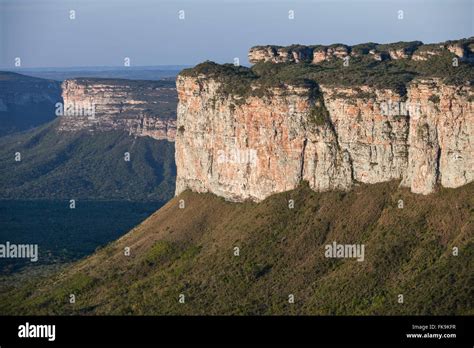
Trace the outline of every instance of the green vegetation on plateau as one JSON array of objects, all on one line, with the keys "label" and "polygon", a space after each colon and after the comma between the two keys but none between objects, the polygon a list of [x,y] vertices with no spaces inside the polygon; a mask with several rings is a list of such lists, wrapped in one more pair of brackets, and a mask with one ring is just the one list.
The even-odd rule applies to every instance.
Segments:
[{"label": "green vegetation on plateau", "polygon": [[[398,182],[371,185],[362,185],[349,192],[313,192],[304,183],[296,190],[274,195],[259,203],[230,203],[213,195],[185,192],[172,200],[125,236],[50,278],[18,286],[3,287],[0,296],[0,314],[223,314],[297,314],[348,315],[391,314],[473,315],[474,224],[473,217],[474,183],[455,189],[443,189],[429,196],[416,195],[398,187]],[[365,260],[359,263],[354,259],[329,259],[324,257],[324,246],[335,241],[342,244],[365,244]],[[71,293],[76,294],[76,304],[70,304],[68,300]],[[296,201],[294,209],[288,209],[288,199]],[[179,294],[185,294],[185,304],[179,303]],[[294,294],[295,304],[288,303],[289,294]],[[398,303],[398,294],[404,294],[404,304]],[[459,256],[452,256],[453,247],[459,248]],[[179,200],[185,200],[185,209],[179,209]],[[130,247],[130,256],[124,256],[124,247]],[[240,256],[234,256],[234,247],[240,248]],[[399,200],[403,200],[403,209],[398,208]]]}]

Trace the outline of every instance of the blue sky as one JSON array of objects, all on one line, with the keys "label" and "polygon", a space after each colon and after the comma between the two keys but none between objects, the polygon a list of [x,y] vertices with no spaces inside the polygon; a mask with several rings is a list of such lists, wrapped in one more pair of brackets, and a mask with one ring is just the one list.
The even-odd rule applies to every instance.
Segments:
[{"label": "blue sky", "polygon": [[[247,64],[248,47],[260,44],[328,44],[338,42],[352,44],[371,41],[380,43],[417,40],[427,43],[472,36],[474,31],[473,22],[473,0],[409,0],[405,1],[385,0],[319,0],[105,0],[0,0],[0,67],[12,69],[15,57],[20,57],[23,67],[123,66],[124,58],[129,57],[132,66],[168,65],[193,65],[205,60],[212,60],[220,63],[231,62],[237,56],[243,64]],[[75,10],[76,20],[69,19],[70,10]],[[179,20],[179,10],[184,10],[185,20]],[[398,10],[403,10],[404,19],[398,20]],[[290,10],[294,10],[294,19],[290,20],[288,16]]]}]

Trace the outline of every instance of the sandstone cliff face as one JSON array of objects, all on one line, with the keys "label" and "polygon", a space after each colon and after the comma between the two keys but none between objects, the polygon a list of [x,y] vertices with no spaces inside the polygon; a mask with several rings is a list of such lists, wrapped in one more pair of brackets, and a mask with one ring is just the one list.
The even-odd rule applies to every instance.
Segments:
[{"label": "sandstone cliff face", "polygon": [[177,101],[175,89],[171,84],[160,81],[117,80],[111,79],[75,79],[64,81],[62,85],[62,94],[64,105],[58,127],[59,131],[69,131],[88,130],[93,131],[124,130],[135,136],[149,136],[156,139],[166,139],[173,142],[176,132],[175,109]]},{"label": "sandstone cliff face", "polygon": [[407,88],[407,94],[403,97],[391,90],[365,86],[339,87],[321,85],[317,93],[310,87],[289,85],[271,89],[265,96],[250,96],[240,101],[220,92],[220,81],[201,75],[196,77],[179,75],[177,85],[179,99],[177,120],[176,153],[177,177],[176,194],[188,189],[198,192],[211,192],[232,201],[252,200],[259,201],[272,194],[295,188],[301,180],[307,180],[313,189],[319,191],[334,189],[345,190],[358,183],[374,183],[397,179],[417,193],[427,194],[434,191],[438,183],[446,187],[457,187],[472,181],[474,172],[473,139],[474,114],[472,109],[473,87],[445,85],[436,79],[412,81]]},{"label": "sandstone cliff face", "polygon": [[349,188],[351,181],[351,173],[348,161],[344,159],[337,145],[337,137],[330,125],[315,126],[309,121],[308,112],[312,102],[308,88],[289,86],[286,90],[274,89],[274,96],[262,98],[250,97],[245,104],[238,106],[228,99],[222,98],[217,92],[219,84],[213,80],[205,82],[196,79],[179,77],[177,83],[180,102],[178,106],[178,131],[176,141],[177,193],[189,188],[198,192],[211,192],[235,201],[246,199],[260,200],[272,193],[290,190],[297,186],[301,179],[309,180],[315,189]]}]

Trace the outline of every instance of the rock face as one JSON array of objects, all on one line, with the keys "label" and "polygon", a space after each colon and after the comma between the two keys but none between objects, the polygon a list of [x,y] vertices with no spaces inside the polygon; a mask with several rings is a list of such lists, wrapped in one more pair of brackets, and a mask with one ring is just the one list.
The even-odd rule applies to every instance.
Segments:
[{"label": "rock face", "polygon": [[248,56],[250,63],[255,64],[261,62],[286,63],[300,63],[304,62],[309,63],[316,64],[337,59],[343,59],[348,56],[355,57],[360,57],[364,56],[378,61],[388,59],[395,60],[404,59],[425,60],[426,56],[439,55],[446,51],[452,52],[463,60],[474,61],[474,37],[471,38],[454,41],[448,41],[443,43],[426,45],[419,41],[409,42],[401,42],[390,44],[377,44],[373,43],[350,46],[342,44],[337,44],[326,46],[319,45],[315,46],[294,45],[286,47],[266,45],[268,46],[255,46],[250,49]]},{"label": "rock face", "polygon": [[[193,79],[179,77],[177,83],[180,102],[178,108],[178,131],[176,140],[177,194],[188,188],[198,192],[212,192],[228,199],[237,201],[247,199],[260,200],[272,193],[289,190],[295,187],[302,178],[310,180],[315,188],[326,189],[350,186],[350,167],[347,161],[343,161],[342,153],[337,146],[337,138],[330,126],[320,127],[318,132],[312,132],[305,127],[311,127],[307,115],[312,101],[308,96],[309,89],[305,88],[290,87],[286,90],[274,90],[274,98],[249,98],[246,104],[238,107],[217,94],[218,84],[213,80],[205,82]],[[316,157],[326,159],[318,166],[310,165],[316,161]],[[331,175],[319,176],[323,172],[331,172]]]},{"label": "rock face", "polygon": [[106,79],[74,79],[64,81],[62,85],[62,95],[64,103],[61,109],[57,109],[57,113],[60,118],[58,131],[76,131],[85,129],[91,131],[124,130],[135,136],[149,136],[156,139],[163,139],[174,141],[176,130],[176,109],[177,99],[174,83],[170,81],[149,81]]},{"label": "rock face", "polygon": [[473,133],[474,117],[472,106],[474,94],[472,87],[444,85],[439,79],[416,79],[408,85],[406,95],[402,96],[392,90],[366,86],[338,87],[321,84],[317,90],[310,86],[297,86],[287,85],[273,88],[261,96],[249,96],[241,100],[232,98],[221,92],[221,82],[203,74],[196,76],[178,75],[177,86],[179,99],[177,120],[176,153],[177,177],[176,194],[188,189],[198,192],[211,192],[232,201],[252,200],[259,201],[274,193],[294,189],[301,180],[306,180],[314,190],[321,191],[334,189],[345,190],[358,183],[375,183],[397,179],[417,193],[426,194],[435,191],[437,183],[447,187],[457,187],[472,181],[474,174]]},{"label": "rock face", "polygon": [[411,119],[410,125],[409,140],[410,147],[407,172],[402,184],[410,186],[413,192],[426,194],[433,191],[435,183],[439,181],[442,186],[452,188],[461,186],[472,181],[474,177],[474,114],[473,105],[474,95],[472,87],[450,86],[444,85],[436,81],[422,81],[414,81],[408,92],[408,99],[420,106],[418,112]]}]

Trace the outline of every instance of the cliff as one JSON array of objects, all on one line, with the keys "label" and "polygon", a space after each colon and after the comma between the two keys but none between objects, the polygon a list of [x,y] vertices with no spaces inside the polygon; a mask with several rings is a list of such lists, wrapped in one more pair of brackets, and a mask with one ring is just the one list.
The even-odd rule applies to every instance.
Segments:
[{"label": "cliff", "polygon": [[[59,119],[28,131],[0,138],[0,200],[42,200],[67,201],[71,199],[82,200],[134,201],[165,202],[174,196],[175,189],[175,180],[174,143],[166,140],[156,140],[149,137],[133,137],[122,131],[92,132],[86,131],[58,132],[57,127]],[[21,161],[17,162],[12,154],[21,153]],[[123,160],[125,151],[130,154],[130,161]]]},{"label": "cliff", "polygon": [[82,130],[97,131],[124,130],[135,136],[149,136],[156,139],[165,139],[174,142],[176,118],[176,91],[173,81],[151,81],[108,79],[83,78],[63,81],[62,87],[62,95],[64,102],[62,109],[57,112],[60,119],[58,131],[75,131]]},{"label": "cliff", "polygon": [[410,60],[410,64],[398,65],[389,60],[368,63],[362,58],[355,58],[350,67],[334,69],[334,62],[326,62],[321,65],[307,64],[260,62],[250,69],[207,62],[182,72],[176,80],[179,100],[177,117],[176,156],[177,173],[176,194],[188,189],[198,192],[211,192],[232,201],[252,200],[259,201],[274,193],[292,190],[304,179],[315,191],[346,190],[360,183],[374,183],[396,180],[416,193],[429,194],[439,185],[446,187],[459,187],[472,181],[474,176],[473,137],[474,116],[472,107],[474,74],[472,64],[466,61],[455,67],[451,65],[455,52],[431,57],[428,61]]},{"label": "cliff", "polygon": [[[211,194],[199,194],[188,191],[172,199],[163,207],[119,239],[99,249],[93,254],[39,281],[9,284],[0,291],[0,313],[6,315],[354,315],[472,315],[472,266],[474,250],[472,211],[473,183],[457,189],[441,189],[437,195],[420,196],[397,188],[397,182],[358,186],[349,192],[314,192],[304,185],[295,190],[271,196],[260,204],[249,202],[233,204]],[[362,243],[365,249],[363,262],[325,257],[326,246],[335,242]],[[78,294],[75,305],[68,303],[71,292]],[[287,209],[289,199],[295,199],[295,209]],[[405,304],[398,303],[398,294],[404,294]],[[405,210],[397,207],[399,199],[405,202]],[[459,256],[452,256],[453,246],[459,248]],[[125,248],[131,248],[131,257],[124,257]],[[185,304],[178,302],[180,294],[185,295]],[[294,294],[294,304],[288,301],[289,294]],[[240,255],[234,257],[235,247],[239,247]],[[181,201],[185,201],[185,209],[181,209]]]}]

